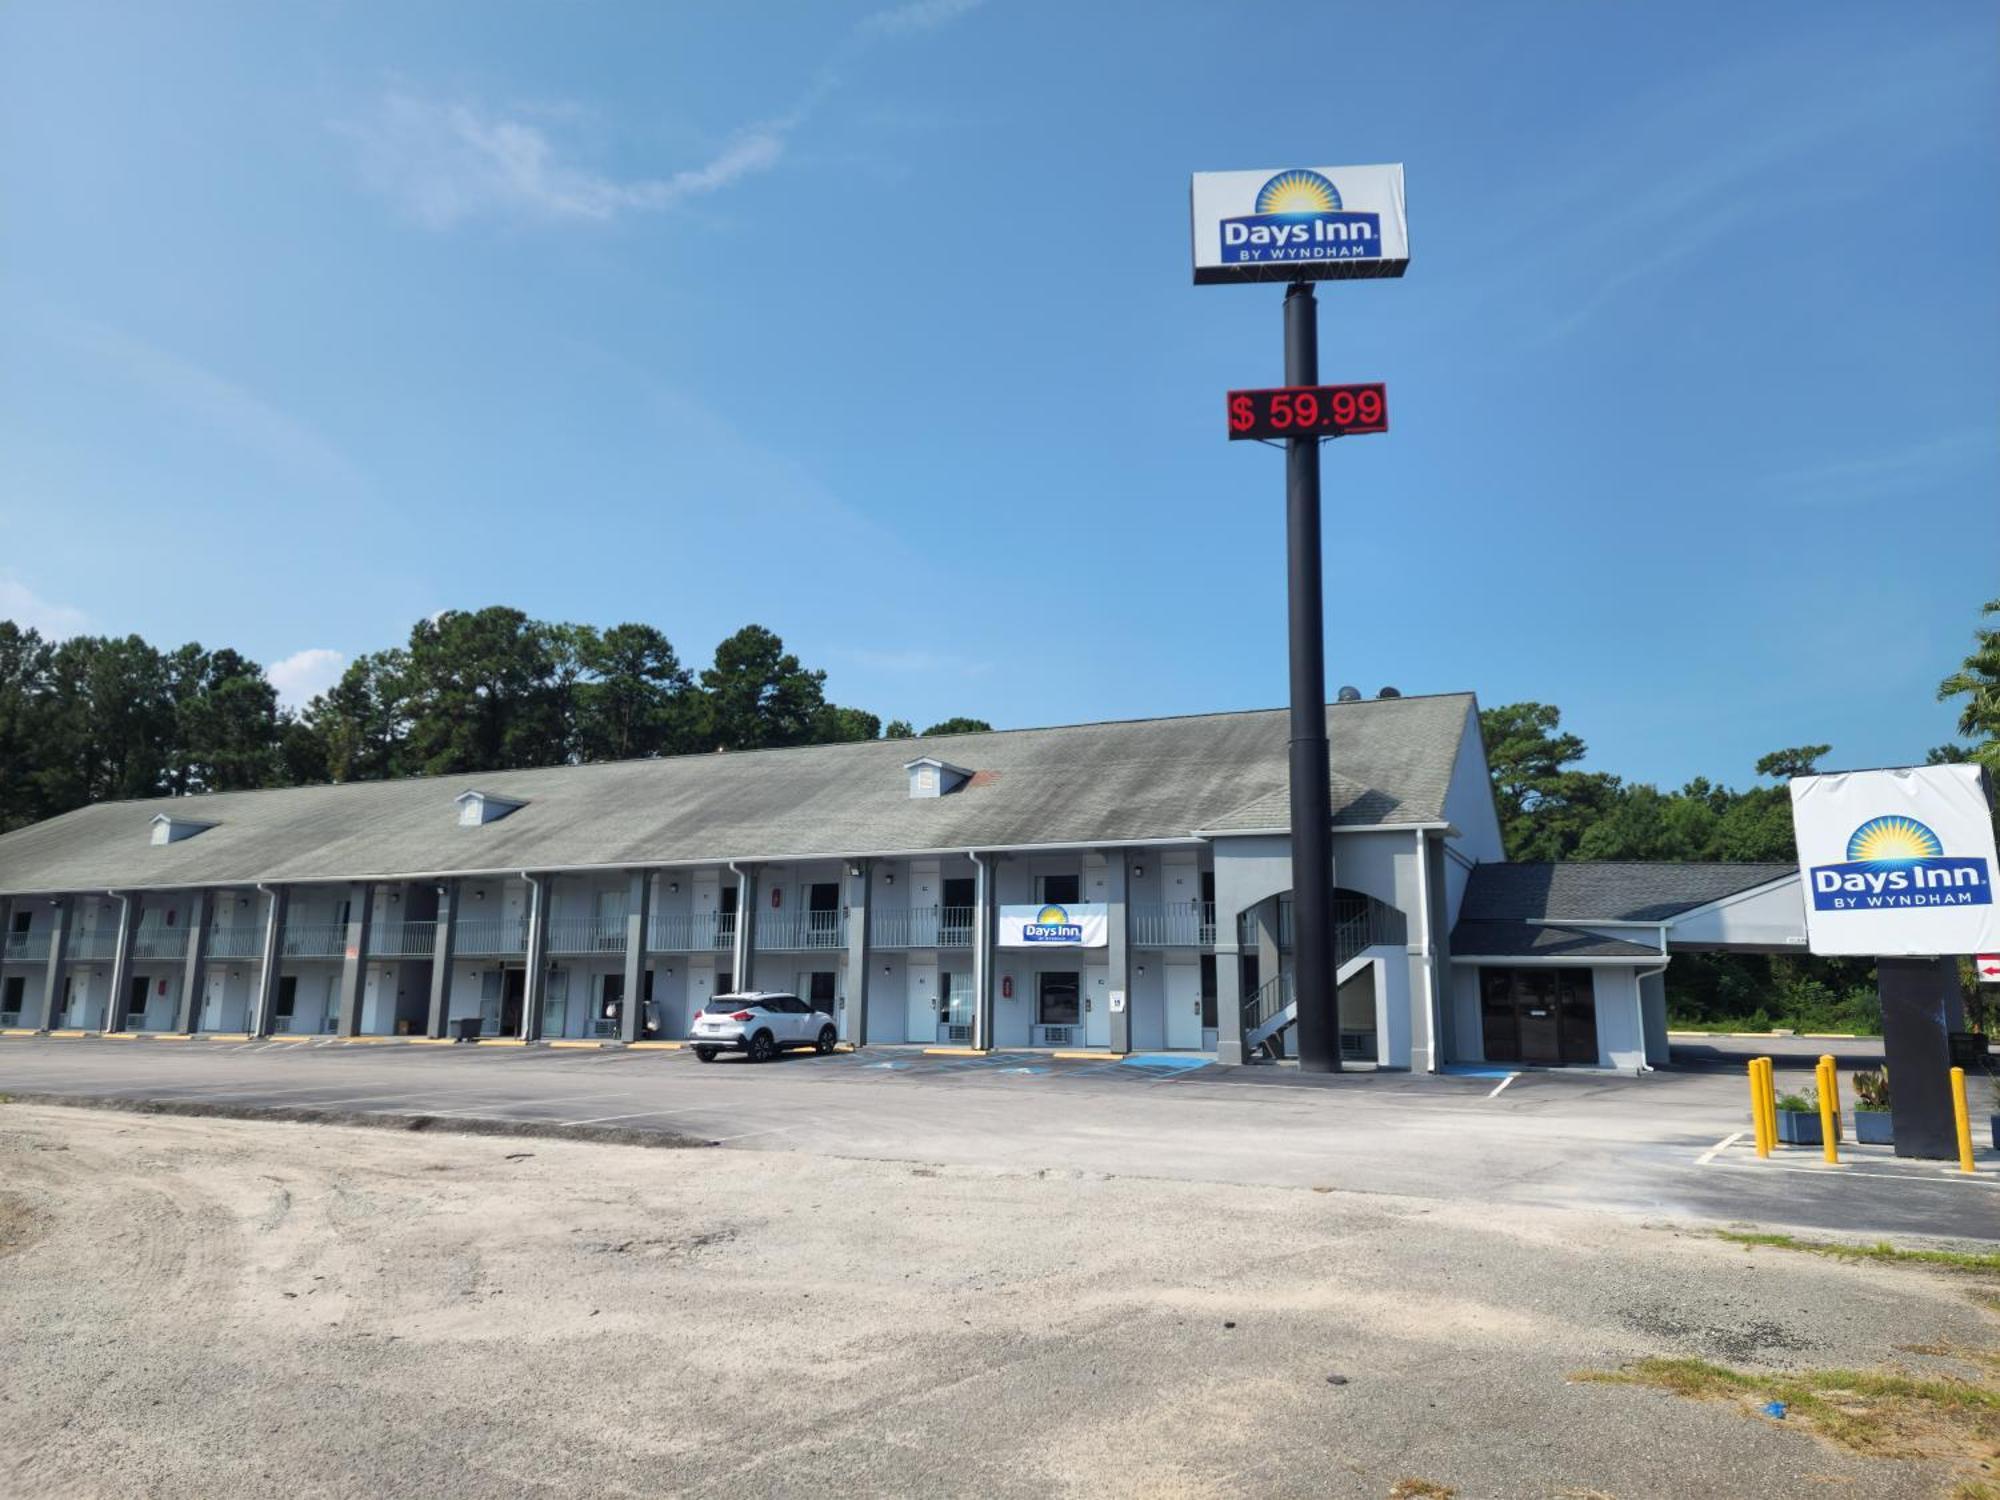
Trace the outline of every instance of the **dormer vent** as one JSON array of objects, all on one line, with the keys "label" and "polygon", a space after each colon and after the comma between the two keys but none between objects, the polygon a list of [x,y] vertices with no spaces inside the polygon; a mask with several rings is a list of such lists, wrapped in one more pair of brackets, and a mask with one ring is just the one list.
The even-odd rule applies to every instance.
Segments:
[{"label": "dormer vent", "polygon": [[150,841],[153,846],[165,846],[191,838],[215,826],[212,822],[202,821],[159,813],[152,819]]},{"label": "dormer vent", "polygon": [[523,801],[474,790],[467,790],[455,799],[459,807],[458,825],[462,827],[480,826],[500,820],[527,804]]},{"label": "dormer vent", "polygon": [[926,756],[907,762],[904,767],[909,778],[909,795],[912,799],[941,797],[955,791],[973,776],[974,772],[933,757]]}]

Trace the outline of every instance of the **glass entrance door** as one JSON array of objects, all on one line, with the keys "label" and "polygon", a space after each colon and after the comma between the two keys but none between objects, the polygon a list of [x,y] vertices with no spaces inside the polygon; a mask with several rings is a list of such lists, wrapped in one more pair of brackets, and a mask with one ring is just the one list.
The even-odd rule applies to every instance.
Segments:
[{"label": "glass entrance door", "polygon": [[1521,1063],[1533,1066],[1592,1065],[1599,1061],[1595,1019],[1594,986],[1589,970],[1483,969],[1480,974],[1483,1054],[1488,1061]]},{"label": "glass entrance door", "polygon": [[966,971],[947,971],[939,972],[940,1002],[938,1017],[938,1040],[942,1043],[967,1046],[973,1039],[973,1011],[974,993],[971,973]]},{"label": "glass entrance door", "polygon": [[1080,1030],[1082,1022],[1081,975],[1075,971],[1042,972],[1037,978],[1036,1041],[1044,1046],[1068,1046],[1077,1044],[1081,1039]]}]

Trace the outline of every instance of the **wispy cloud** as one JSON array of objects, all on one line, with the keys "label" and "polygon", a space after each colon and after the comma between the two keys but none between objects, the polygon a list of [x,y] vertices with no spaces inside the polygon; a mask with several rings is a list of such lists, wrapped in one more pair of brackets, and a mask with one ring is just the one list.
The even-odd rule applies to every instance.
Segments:
[{"label": "wispy cloud", "polygon": [[849,31],[787,111],[734,129],[705,161],[661,175],[623,176],[574,161],[545,126],[549,111],[496,111],[469,100],[439,101],[405,89],[392,89],[362,118],[336,122],[333,128],[354,142],[363,179],[429,228],[443,230],[477,217],[514,215],[547,221],[604,222],[628,213],[670,209],[778,166],[793,135],[842,84],[845,69],[878,44],[935,31],[984,4],[984,0],[917,0],[866,16]]},{"label": "wispy cloud", "polygon": [[13,576],[0,574],[0,619],[11,620],[24,629],[33,629],[48,639],[61,639],[78,633],[87,627],[90,619],[84,611],[76,607],[46,599]]},{"label": "wispy cloud", "polygon": [[292,708],[301,707],[337,682],[345,668],[348,659],[343,653],[327,648],[305,648],[267,666],[265,675],[277,692],[281,705]]},{"label": "wispy cloud", "polygon": [[1804,466],[1768,476],[1765,487],[1783,501],[1794,504],[1837,505],[1929,493],[1964,478],[1973,466],[2000,458],[2000,437],[1987,428],[1972,428],[1938,435],[1912,443]]},{"label": "wispy cloud", "polygon": [[932,676],[948,674],[957,677],[982,676],[990,670],[991,663],[967,659],[923,648],[888,649],[857,647],[831,647],[828,653],[833,657],[879,673]]}]

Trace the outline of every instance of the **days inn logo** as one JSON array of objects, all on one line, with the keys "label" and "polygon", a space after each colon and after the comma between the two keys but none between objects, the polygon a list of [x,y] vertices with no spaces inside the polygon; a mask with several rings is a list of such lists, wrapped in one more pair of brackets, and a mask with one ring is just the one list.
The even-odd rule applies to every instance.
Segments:
[{"label": "days inn logo", "polygon": [[1861,824],[1849,839],[1844,863],[1811,867],[1809,872],[1814,909],[1825,911],[1859,911],[1992,904],[1992,873],[1986,858],[1947,856],[1937,835],[1924,823],[1903,815],[1875,817]]},{"label": "days inn logo", "polygon": [[1345,211],[1338,189],[1324,174],[1308,170],[1288,170],[1269,179],[1257,193],[1253,215],[1221,220],[1221,259],[1224,264],[1262,264],[1289,261],[1310,262],[1381,258],[1380,214]]},{"label": "days inn logo", "polygon": [[1022,936],[1024,943],[1081,943],[1083,934],[1081,925],[1072,921],[1064,906],[1051,903],[1040,908],[1033,921],[1023,924]]}]

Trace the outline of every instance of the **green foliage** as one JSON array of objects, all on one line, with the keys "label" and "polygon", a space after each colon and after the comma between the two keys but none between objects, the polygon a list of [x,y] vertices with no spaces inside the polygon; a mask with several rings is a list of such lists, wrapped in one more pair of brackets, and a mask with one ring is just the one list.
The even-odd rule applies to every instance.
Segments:
[{"label": "green foliage", "polygon": [[980,719],[965,717],[952,717],[930,726],[922,732],[924,736],[946,735],[991,732],[993,725]]},{"label": "green foliage", "polygon": [[2000,773],[2000,597],[1984,603],[1981,616],[1995,622],[1974,629],[1975,649],[1965,657],[1959,669],[1945,677],[1936,689],[1939,702],[1963,697],[1957,731],[1961,735],[1978,742],[1964,755]]},{"label": "green foliage", "polygon": [[1819,1107],[1816,1090],[1809,1086],[1801,1092],[1790,1091],[1776,1095],[1775,1108],[1782,1112],[1817,1113]]},{"label": "green foliage", "polygon": [[1891,1097],[1888,1070],[1885,1065],[1877,1069],[1860,1071],[1853,1074],[1851,1080],[1858,1107],[1873,1111],[1889,1110]]}]

